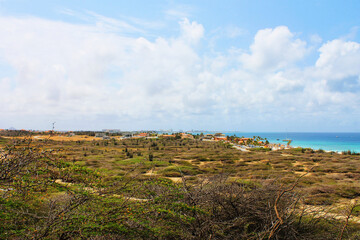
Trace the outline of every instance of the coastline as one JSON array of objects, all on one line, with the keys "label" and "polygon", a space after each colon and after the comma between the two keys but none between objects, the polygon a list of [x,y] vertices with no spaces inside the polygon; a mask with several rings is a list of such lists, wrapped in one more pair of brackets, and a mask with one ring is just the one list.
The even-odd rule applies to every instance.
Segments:
[{"label": "coastline", "polygon": [[349,147],[345,147],[341,146],[342,147],[330,145],[322,145],[320,146],[316,144],[315,145],[307,144],[300,144],[302,145],[297,144],[292,146],[295,148],[309,148],[314,150],[315,151],[322,150],[326,152],[333,152],[341,154],[344,152],[348,152],[349,151],[353,153],[360,153],[360,150],[356,148]]},{"label": "coastline", "polygon": [[279,144],[284,144],[283,140],[287,138],[293,140],[290,146],[294,147],[309,148],[316,150],[322,150],[332,152],[337,152],[339,153],[351,151],[351,152],[360,153],[360,133],[309,133],[287,132],[289,133],[281,132],[268,133],[264,132],[225,132],[224,134],[228,136],[232,136],[234,135],[238,137],[244,136],[245,137],[259,136],[263,138],[267,138],[270,143]]}]

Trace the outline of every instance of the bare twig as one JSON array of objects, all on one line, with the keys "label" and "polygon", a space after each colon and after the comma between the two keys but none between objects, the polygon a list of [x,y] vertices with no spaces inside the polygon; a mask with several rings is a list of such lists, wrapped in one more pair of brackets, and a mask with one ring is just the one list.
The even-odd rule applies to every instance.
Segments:
[{"label": "bare twig", "polygon": [[337,238],[337,240],[341,240],[343,237],[344,232],[348,225],[350,217],[352,216],[353,212],[356,207],[360,206],[360,204],[358,204],[355,202],[356,203],[352,204],[348,210],[345,220],[345,222]]},{"label": "bare twig", "polygon": [[283,218],[282,217],[279,212],[278,208],[278,204],[281,198],[285,193],[293,191],[294,189],[302,178],[311,172],[314,167],[312,167],[305,173],[297,178],[295,182],[289,187],[287,188],[283,188],[278,194],[275,200],[274,205],[274,210],[276,214],[278,220],[276,222],[273,226],[270,232],[268,239],[271,239],[275,233],[284,222]]}]

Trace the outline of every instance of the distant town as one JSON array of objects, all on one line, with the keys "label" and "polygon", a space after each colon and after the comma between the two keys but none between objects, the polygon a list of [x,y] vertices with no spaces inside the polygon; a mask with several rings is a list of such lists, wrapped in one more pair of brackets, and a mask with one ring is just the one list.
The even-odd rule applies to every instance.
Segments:
[{"label": "distant town", "polygon": [[101,131],[59,131],[49,130],[45,131],[37,130],[24,130],[26,129],[17,130],[13,128],[8,129],[0,129],[0,136],[17,137],[30,136],[36,139],[44,139],[49,136],[53,139],[59,141],[79,141],[83,140],[87,141],[96,140],[104,140],[117,139],[115,140],[132,139],[146,138],[148,139],[155,138],[196,139],[202,141],[207,141],[222,142],[230,145],[242,151],[248,151],[253,148],[262,148],[265,150],[280,150],[293,148],[290,146],[291,140],[282,140],[288,144],[271,143],[267,139],[260,136],[246,137],[228,136],[223,133],[210,133],[207,131],[202,131],[196,130],[183,132],[181,131],[177,132],[172,130],[148,131],[123,131],[119,129],[104,129]]}]

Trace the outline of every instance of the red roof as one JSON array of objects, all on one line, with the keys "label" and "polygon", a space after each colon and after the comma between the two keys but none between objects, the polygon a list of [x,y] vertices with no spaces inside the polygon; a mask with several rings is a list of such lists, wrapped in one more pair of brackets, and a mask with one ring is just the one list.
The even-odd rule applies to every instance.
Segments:
[{"label": "red roof", "polygon": [[214,140],[227,140],[227,137],[214,137]]}]

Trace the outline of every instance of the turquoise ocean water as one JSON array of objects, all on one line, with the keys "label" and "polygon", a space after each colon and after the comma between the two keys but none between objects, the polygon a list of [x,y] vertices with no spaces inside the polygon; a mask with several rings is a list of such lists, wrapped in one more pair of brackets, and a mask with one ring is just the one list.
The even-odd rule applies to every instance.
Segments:
[{"label": "turquoise ocean water", "polygon": [[[240,132],[236,131],[232,132],[221,132],[228,136],[247,137],[259,136],[263,138],[267,138],[268,141],[272,143],[280,143],[285,145],[287,143],[281,140],[288,139],[292,140],[291,146],[296,147],[311,148],[316,150],[320,149],[328,151],[333,151],[340,152],[349,150],[353,152],[360,153],[360,132],[352,133],[329,133],[293,132]],[[211,131],[204,131],[203,134],[213,134],[217,132]],[[191,132],[194,134],[201,134],[198,130],[197,132]]]},{"label": "turquoise ocean water", "polygon": [[360,133],[304,133],[290,132],[286,133],[282,132],[271,133],[267,132],[225,132],[226,136],[230,136],[234,135],[238,137],[242,136],[247,137],[259,136],[263,138],[267,138],[271,143],[278,143],[287,144],[281,140],[288,139],[293,140],[291,146],[297,146],[307,148],[328,150],[329,151],[348,151],[348,150],[360,153]]}]

